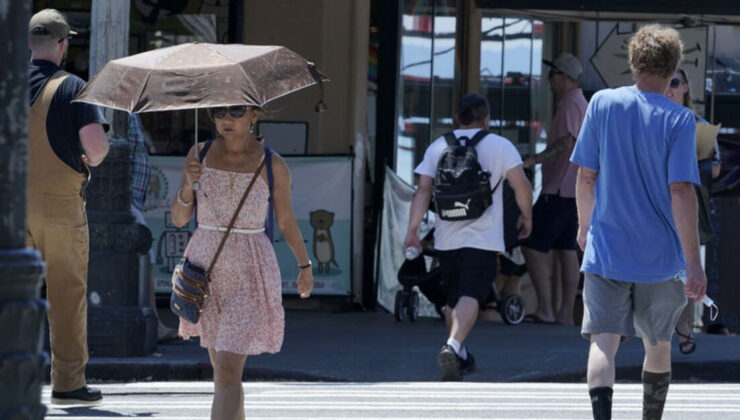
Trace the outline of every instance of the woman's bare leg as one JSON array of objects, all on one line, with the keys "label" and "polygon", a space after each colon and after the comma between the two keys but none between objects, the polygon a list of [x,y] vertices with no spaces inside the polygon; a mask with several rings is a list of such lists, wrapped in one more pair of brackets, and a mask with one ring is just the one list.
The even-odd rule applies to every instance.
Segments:
[{"label": "woman's bare leg", "polygon": [[211,420],[242,420],[245,418],[244,407],[244,391],[242,385],[242,375],[247,356],[234,353],[223,351],[218,352],[211,348],[208,348],[209,354],[213,368],[214,382],[214,397],[211,412]]}]

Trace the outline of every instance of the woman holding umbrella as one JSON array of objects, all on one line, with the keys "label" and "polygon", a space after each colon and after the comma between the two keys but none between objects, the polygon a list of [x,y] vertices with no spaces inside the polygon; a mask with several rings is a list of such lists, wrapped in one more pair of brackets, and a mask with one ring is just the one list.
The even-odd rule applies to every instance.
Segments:
[{"label": "woman holding umbrella", "polygon": [[[209,108],[220,137],[210,143],[199,145],[197,139],[197,109],[195,115],[195,145],[187,156],[179,189],[171,209],[172,222],[183,227],[196,213],[193,206],[196,200],[198,226],[191,239],[185,254],[189,262],[201,267],[208,267],[251,178],[257,177],[210,275],[209,291],[197,325],[181,320],[179,334],[184,337],[201,336],[200,344],[208,349],[214,372],[215,395],[212,410],[212,419],[244,419],[241,378],[247,355],[280,351],[283,339],[284,319],[281,298],[281,276],[271,241],[265,233],[265,221],[271,197],[268,170],[257,171],[267,151],[254,136],[254,128],[262,108],[269,102],[316,84],[323,99],[323,83],[329,80],[310,62],[284,46],[194,43],[166,47],[110,61],[92,78],[74,100],[137,113],[202,108]],[[309,297],[313,286],[312,267],[290,203],[290,172],[280,157],[273,154],[270,159],[273,177],[272,196],[277,223],[296,258],[299,269],[297,288],[302,298]],[[317,113],[327,109],[321,98],[316,106]],[[201,150],[206,155],[201,164]]]},{"label": "woman holding umbrella", "polygon": [[[265,148],[254,135],[254,128],[259,116],[259,108],[249,106],[209,108],[220,136],[210,144],[201,163],[199,156],[204,144],[192,147],[184,165],[181,183],[171,210],[173,224],[184,227],[194,215],[194,200],[198,203],[197,216],[198,226],[189,243],[185,254],[191,262],[202,267],[207,267],[251,178],[257,177],[220,256],[211,274],[210,290],[197,325],[180,319],[179,334],[185,338],[200,336],[200,345],[208,350],[214,373],[214,397],[211,414],[212,419],[244,419],[244,393],[241,381],[247,355],[279,352],[283,341],[284,315],[282,305],[281,277],[276,257],[270,240],[264,231],[270,193],[266,170],[255,173],[265,156]],[[311,263],[293,213],[290,197],[290,172],[281,157],[273,153],[271,157],[274,180],[273,197],[277,224],[296,258],[299,269],[297,284],[298,292],[303,299],[309,297],[313,286]],[[197,181],[199,186],[195,192],[192,185]]]}]

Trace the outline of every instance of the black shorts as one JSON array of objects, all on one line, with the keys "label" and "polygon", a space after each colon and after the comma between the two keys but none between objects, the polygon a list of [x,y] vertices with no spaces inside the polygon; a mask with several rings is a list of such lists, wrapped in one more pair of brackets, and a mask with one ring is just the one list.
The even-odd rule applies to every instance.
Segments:
[{"label": "black shorts", "polygon": [[576,203],[575,198],[567,198],[557,195],[541,194],[533,208],[533,223],[531,235],[523,241],[520,245],[545,253],[552,249],[567,250],[577,250],[577,239],[578,224]]},{"label": "black shorts", "polygon": [[466,296],[476,299],[481,306],[490,301],[492,287],[497,273],[497,252],[472,248],[462,248],[457,250],[439,251],[439,260],[442,278],[446,294],[446,305],[450,308],[454,308],[461,296]]}]

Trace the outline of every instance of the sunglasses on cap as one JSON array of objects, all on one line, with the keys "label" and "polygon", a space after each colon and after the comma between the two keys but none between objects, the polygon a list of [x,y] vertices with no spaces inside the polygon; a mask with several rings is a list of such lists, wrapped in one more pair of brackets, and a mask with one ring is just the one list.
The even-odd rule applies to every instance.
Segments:
[{"label": "sunglasses on cap", "polygon": [[670,88],[676,88],[683,84],[684,83],[681,79],[677,78],[673,78],[670,82]]},{"label": "sunglasses on cap", "polygon": [[231,117],[236,118],[240,118],[246,114],[247,108],[246,104],[240,106],[220,107],[210,108],[209,111],[214,118],[220,119],[225,117],[228,112]]}]

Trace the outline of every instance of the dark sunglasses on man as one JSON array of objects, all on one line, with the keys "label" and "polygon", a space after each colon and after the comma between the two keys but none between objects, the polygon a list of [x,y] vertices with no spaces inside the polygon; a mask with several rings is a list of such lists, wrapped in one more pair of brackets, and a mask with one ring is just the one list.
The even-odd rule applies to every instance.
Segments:
[{"label": "dark sunglasses on man", "polygon": [[219,107],[210,108],[209,111],[213,118],[218,118],[216,119],[224,118],[228,112],[231,117],[236,118],[240,118],[245,115],[247,109],[247,105],[239,105],[241,106]]},{"label": "dark sunglasses on man", "polygon": [[683,84],[684,82],[678,78],[673,78],[670,82],[670,88],[676,88]]},{"label": "dark sunglasses on man", "polygon": [[564,73],[560,71],[555,69],[550,69],[548,73],[548,78],[550,78],[554,76],[555,75],[560,75],[564,74]]}]

